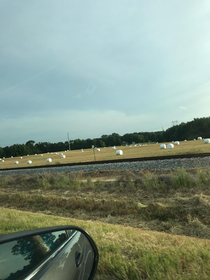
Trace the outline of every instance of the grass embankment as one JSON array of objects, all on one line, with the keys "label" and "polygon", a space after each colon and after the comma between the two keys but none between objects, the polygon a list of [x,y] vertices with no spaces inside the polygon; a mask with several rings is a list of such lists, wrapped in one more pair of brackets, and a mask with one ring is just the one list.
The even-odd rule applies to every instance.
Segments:
[{"label": "grass embankment", "polygon": [[[170,233],[210,239],[210,169],[187,170],[183,169],[178,169],[174,171],[161,171],[153,172],[149,171],[129,172],[99,172],[84,174],[80,173],[76,174],[48,174],[37,176],[0,176],[0,206],[4,207],[43,213],[47,214],[86,220],[97,220],[103,222],[159,231]],[[99,177],[97,182],[93,182],[89,175],[94,175]],[[106,181],[99,181],[101,176],[105,178],[111,178],[112,182]]]},{"label": "grass embankment", "polygon": [[29,229],[49,226],[64,225],[76,225],[81,227],[88,231],[95,241],[99,249],[100,257],[96,279],[100,280],[109,279],[113,280],[116,279],[124,280],[122,279],[153,279],[157,280],[168,279],[183,279],[187,280],[200,279],[209,279],[210,271],[210,241],[182,236],[171,235],[163,233],[154,232],[116,225],[112,225],[99,222],[88,221],[84,221],[73,219],[26,212],[1,208],[0,211],[0,234]]},{"label": "grass embankment", "polygon": [[[206,153],[210,152],[210,145],[204,144],[204,140],[199,140],[195,141],[191,141],[183,142],[185,141],[180,142],[180,145],[175,145],[174,149],[165,149],[167,150],[160,149],[160,144],[153,144],[141,146],[131,147],[130,146],[116,147],[116,149],[123,149],[123,156],[116,156],[116,150],[113,150],[112,147],[102,148],[101,147],[100,152],[95,151],[96,159],[98,161],[118,159],[146,157],[169,155],[187,154]],[[91,149],[84,149],[84,153],[79,150],[75,150],[71,151],[63,152],[66,156],[66,159],[61,158],[60,151],[58,155],[49,153],[41,155],[37,155],[23,156],[22,160],[20,157],[8,158],[4,159],[4,163],[0,161],[0,169],[11,168],[24,167],[28,166],[27,164],[27,160],[31,159],[33,163],[29,166],[51,165],[45,161],[48,157],[52,158],[52,164],[76,163],[81,162],[87,162],[94,161],[93,150]],[[15,164],[15,161],[19,161],[18,165]]]}]

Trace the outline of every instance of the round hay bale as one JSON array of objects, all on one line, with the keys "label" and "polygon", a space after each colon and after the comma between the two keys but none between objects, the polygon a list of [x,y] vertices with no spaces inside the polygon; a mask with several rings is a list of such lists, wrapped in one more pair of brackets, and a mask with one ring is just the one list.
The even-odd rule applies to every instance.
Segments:
[{"label": "round hay bale", "polygon": [[19,162],[17,161],[15,161],[15,164],[19,164]]},{"label": "round hay bale", "polygon": [[174,145],[175,144],[176,145],[180,145],[180,142],[179,141],[175,141]]},{"label": "round hay bale", "polygon": [[114,147],[113,145],[112,149],[116,149],[115,145]]},{"label": "round hay bale", "polygon": [[13,158],[13,156],[10,157]]},{"label": "round hay bale", "polygon": [[117,150],[116,153],[116,155],[123,155],[123,151],[121,150]]},{"label": "round hay bale", "polygon": [[204,138],[204,143],[206,144],[210,144],[210,138],[206,138],[205,140]]},{"label": "round hay bale", "polygon": [[43,156],[43,154],[39,155],[42,156]]},{"label": "round hay bale", "polygon": [[165,144],[161,144],[160,147],[160,149],[166,149],[166,145]]},{"label": "round hay bale", "polygon": [[28,159],[27,164],[32,164],[32,162],[33,161],[29,160]]},{"label": "round hay bale", "polygon": [[4,163],[4,160],[0,161]]},{"label": "round hay bale", "polygon": [[97,149],[98,153],[100,150],[98,147]]},{"label": "round hay bale", "polygon": [[52,160],[53,159],[49,158],[45,161],[50,162],[52,162]]},{"label": "round hay bale", "polygon": [[62,155],[61,158],[66,158],[66,155]]},{"label": "round hay bale", "polygon": [[201,140],[202,140],[202,137],[199,137],[196,139]]},{"label": "round hay bale", "polygon": [[167,145],[167,149],[173,149],[174,147],[174,145],[170,143],[170,144]]},{"label": "round hay bale", "polygon": [[22,157],[19,158],[22,159]]},{"label": "round hay bale", "polygon": [[81,152],[84,152],[83,148],[82,150],[81,148]]}]

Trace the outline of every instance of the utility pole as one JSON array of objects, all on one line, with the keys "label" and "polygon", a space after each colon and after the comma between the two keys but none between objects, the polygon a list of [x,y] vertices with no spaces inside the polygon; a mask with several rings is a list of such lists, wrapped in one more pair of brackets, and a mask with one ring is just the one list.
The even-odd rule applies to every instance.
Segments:
[{"label": "utility pole", "polygon": [[67,131],[67,136],[69,147],[69,152],[71,150],[69,137],[69,133]]},{"label": "utility pole", "polygon": [[95,161],[96,161],[95,150],[95,148],[93,144],[92,146],[93,152]]}]

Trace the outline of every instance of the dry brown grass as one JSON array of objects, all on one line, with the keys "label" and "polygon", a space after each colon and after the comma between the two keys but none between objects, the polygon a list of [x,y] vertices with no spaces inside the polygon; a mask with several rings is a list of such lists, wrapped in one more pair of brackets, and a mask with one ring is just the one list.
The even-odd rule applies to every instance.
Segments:
[{"label": "dry brown grass", "polygon": [[[136,172],[131,172],[97,171],[93,177],[93,172],[88,173],[68,174],[48,174],[37,176],[28,175],[22,176],[0,176],[0,206],[38,212],[66,217],[72,217],[87,220],[98,220],[109,223],[128,225],[134,227],[161,231],[173,234],[178,234],[210,239],[210,214],[209,210],[210,202],[210,174],[209,169],[196,169],[190,170],[178,169],[172,172],[147,170]],[[105,181],[98,180],[93,183],[92,178],[99,178],[103,177]],[[117,180],[107,181],[107,179],[111,176]],[[114,176],[116,173],[117,179]]]},{"label": "dry brown grass", "polygon": [[[100,152],[95,152],[97,161],[106,160],[110,160],[119,158],[123,159],[128,158],[149,157],[153,156],[174,155],[178,154],[201,153],[205,153],[210,152],[210,145],[204,144],[203,140],[199,140],[195,141],[180,142],[180,146],[175,146],[175,148],[170,150],[160,150],[160,144],[152,144],[144,146],[128,147],[130,146],[117,147],[115,148],[123,150],[123,156],[116,156],[116,150],[113,150],[112,147],[102,148]],[[93,150],[91,149],[85,149],[83,153],[79,150],[76,150],[65,152],[66,158],[64,159],[61,158],[60,151],[58,155],[52,154],[44,154],[43,158],[39,155],[35,156],[36,155],[24,156],[22,160],[20,157],[12,158],[6,158],[4,163],[0,162],[0,169],[9,168],[24,167],[28,166],[27,164],[27,160],[31,159],[33,163],[29,166],[35,166],[55,164],[73,163],[80,162],[85,162],[94,161]],[[47,163],[46,160],[49,157],[53,159],[52,163]],[[15,165],[15,160],[19,160],[19,164]]]}]

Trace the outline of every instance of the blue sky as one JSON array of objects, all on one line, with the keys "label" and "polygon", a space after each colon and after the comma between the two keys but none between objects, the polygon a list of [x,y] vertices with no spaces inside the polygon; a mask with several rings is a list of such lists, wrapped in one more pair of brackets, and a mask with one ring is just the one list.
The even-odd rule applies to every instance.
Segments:
[{"label": "blue sky", "polygon": [[116,132],[122,135],[129,132],[152,131],[170,127],[172,121],[189,121],[197,117],[206,117],[210,115],[209,111],[210,97],[209,91],[210,85],[210,4],[209,0],[189,1],[146,1],[140,0],[120,1],[90,1],[54,1],[50,0],[18,1],[1,0],[0,9],[0,147],[17,143],[24,143],[29,140],[54,142],[65,141],[68,131],[71,139],[79,138],[86,139]]}]

